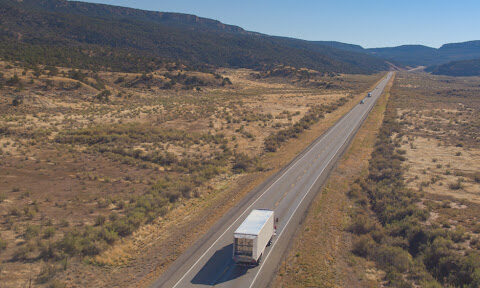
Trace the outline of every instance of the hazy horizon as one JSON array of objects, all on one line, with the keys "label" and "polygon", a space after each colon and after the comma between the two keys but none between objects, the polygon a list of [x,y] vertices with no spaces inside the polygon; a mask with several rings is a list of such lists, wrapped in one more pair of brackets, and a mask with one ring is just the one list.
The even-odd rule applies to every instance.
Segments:
[{"label": "hazy horizon", "polygon": [[[479,40],[479,36],[475,34],[473,27],[480,27],[480,18],[475,16],[480,9],[480,2],[469,0],[460,3],[442,0],[410,1],[395,2],[389,3],[370,0],[362,1],[344,0],[333,3],[322,1],[294,1],[288,0],[274,1],[270,0],[261,2],[248,0],[241,3],[216,0],[201,1],[185,0],[167,0],[160,2],[149,0],[139,0],[134,2],[127,0],[88,0],[84,2],[101,3],[154,11],[184,13],[217,20],[227,24],[239,26],[247,30],[271,35],[289,37],[315,41],[336,41],[360,45],[365,48],[390,47],[404,45],[422,45],[437,48],[447,43],[463,42],[475,40]],[[324,27],[327,29],[311,29],[315,27]]]}]

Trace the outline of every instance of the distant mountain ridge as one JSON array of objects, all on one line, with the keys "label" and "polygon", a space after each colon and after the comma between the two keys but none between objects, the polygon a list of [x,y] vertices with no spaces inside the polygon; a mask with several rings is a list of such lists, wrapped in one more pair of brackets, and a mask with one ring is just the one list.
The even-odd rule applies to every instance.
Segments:
[{"label": "distant mountain ridge", "polygon": [[471,41],[456,43],[449,43],[442,45],[439,49],[421,45],[404,45],[393,47],[371,48],[366,49],[359,45],[349,44],[333,41],[316,41],[316,43],[347,51],[352,51],[360,53],[366,53],[386,60],[400,66],[409,66],[413,67],[418,66],[430,66],[442,64],[452,61],[480,58],[480,40]]},{"label": "distant mountain ridge", "polygon": [[405,45],[396,47],[376,48],[366,49],[367,52],[371,54],[393,62],[407,66],[428,66],[441,64],[456,60],[465,60],[469,59],[480,58],[480,40],[466,42],[445,44],[438,49],[421,45]]},{"label": "distant mountain ridge", "polygon": [[334,48],[348,51],[365,53],[365,49],[362,46],[354,44],[350,44],[336,41],[314,41],[312,42],[317,44]]},{"label": "distant mountain ridge", "polygon": [[32,8],[40,9],[45,11],[61,13],[69,13],[91,17],[103,17],[108,18],[113,16],[118,17],[130,18],[145,21],[150,21],[163,24],[178,25],[187,25],[199,29],[207,29],[227,32],[248,33],[242,28],[237,26],[225,24],[217,20],[207,18],[199,17],[195,15],[179,13],[150,11],[132,8],[102,4],[75,1],[57,0],[22,0],[20,1],[28,5]]},{"label": "distant mountain ridge", "polygon": [[59,0],[0,0],[0,57],[10,60],[21,60],[33,64],[50,64],[74,66],[82,68],[109,69],[129,71],[153,70],[159,62],[166,61],[184,62],[193,65],[209,65],[219,67],[236,67],[257,68],[280,64],[313,69],[320,71],[347,73],[372,73],[390,68],[385,61],[367,54],[339,49],[304,40],[282,37],[276,37],[248,31],[236,26],[224,24],[218,21],[186,14],[156,12],[99,4]]},{"label": "distant mountain ridge", "polygon": [[304,67],[320,71],[347,73],[371,73],[390,69],[390,63],[399,67],[432,66],[454,61],[480,58],[480,40],[458,43],[448,43],[437,49],[421,45],[404,45],[396,47],[374,48],[365,49],[358,45],[332,41],[309,41],[285,37],[272,36],[245,30],[239,26],[223,24],[219,21],[187,14],[158,12],[101,4],[61,0],[0,0],[0,57],[7,60],[20,60],[32,64],[51,64],[84,68],[107,69],[130,71],[145,71],[154,69],[162,62],[169,61],[185,63],[194,66],[208,65],[218,67],[235,67],[258,68],[281,64],[299,68]]},{"label": "distant mountain ridge", "polygon": [[470,60],[462,60],[449,62],[444,64],[427,67],[426,71],[433,73],[431,74],[454,76],[480,76],[480,59],[472,59]]}]

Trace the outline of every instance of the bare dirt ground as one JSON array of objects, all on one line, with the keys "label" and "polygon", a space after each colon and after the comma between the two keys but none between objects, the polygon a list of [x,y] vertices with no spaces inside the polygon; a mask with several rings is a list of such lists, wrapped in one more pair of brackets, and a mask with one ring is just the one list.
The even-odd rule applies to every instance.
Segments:
[{"label": "bare dirt ground", "polygon": [[[222,69],[211,72],[200,72],[178,69],[161,70],[146,74],[81,71],[59,67],[53,72],[46,67],[26,68],[3,61],[0,65],[0,184],[0,287],[21,287],[30,283],[42,287],[51,286],[86,287],[143,286],[156,277],[177,256],[243,195],[290,160],[304,147],[348,110],[381,75],[320,75],[316,81],[333,83],[330,88],[311,86],[279,77],[256,79],[253,71]],[[336,106],[335,110],[298,137],[286,143],[276,153],[265,153],[264,139],[276,132],[290,127],[308,113],[312,107],[322,104],[335,104],[341,97],[349,97],[346,104]]]},{"label": "bare dirt ground", "polygon": [[[408,152],[405,154],[408,159],[408,171],[406,175],[409,183],[409,187],[430,193],[447,196],[451,196],[458,199],[463,199],[472,202],[480,204],[480,183],[476,181],[475,176],[480,170],[480,149],[472,148],[468,149],[452,146],[442,146],[440,142],[434,139],[418,137],[410,142],[414,146],[406,145],[402,147]],[[460,183],[457,190],[457,185],[460,181]]]},{"label": "bare dirt ground", "polygon": [[440,227],[459,234],[462,238],[456,239],[459,243],[456,247],[459,253],[467,253],[473,249],[479,250],[480,232],[480,178],[480,97],[480,77],[445,77],[422,74],[413,74],[401,73],[391,93],[398,97],[397,106],[398,121],[403,122],[405,128],[400,149],[404,151],[405,160],[405,181],[411,189],[422,193],[422,205],[430,210],[430,217],[427,221],[427,225]]}]

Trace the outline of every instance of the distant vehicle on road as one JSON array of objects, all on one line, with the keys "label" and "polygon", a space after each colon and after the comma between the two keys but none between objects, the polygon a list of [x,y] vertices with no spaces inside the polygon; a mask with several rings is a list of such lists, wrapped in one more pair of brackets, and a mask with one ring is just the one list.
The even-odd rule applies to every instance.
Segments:
[{"label": "distant vehicle on road", "polygon": [[235,263],[239,264],[254,265],[258,265],[266,247],[271,244],[272,239],[275,233],[274,212],[266,209],[256,209],[252,211],[234,233],[233,254],[233,259]]},{"label": "distant vehicle on road", "polygon": [[367,97],[371,97],[372,96],[370,91],[367,95]]},{"label": "distant vehicle on road", "polygon": [[360,104],[364,104],[366,102],[362,99],[360,102]]}]

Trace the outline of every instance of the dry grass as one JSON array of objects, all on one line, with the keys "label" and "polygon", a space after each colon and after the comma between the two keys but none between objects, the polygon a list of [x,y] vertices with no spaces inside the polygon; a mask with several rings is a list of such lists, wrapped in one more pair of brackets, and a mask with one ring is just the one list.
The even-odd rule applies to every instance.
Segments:
[{"label": "dry grass", "polygon": [[480,199],[480,183],[476,180],[476,176],[480,171],[479,127],[480,103],[478,96],[480,79],[476,77],[461,78],[437,76],[422,74],[403,74],[398,77],[398,82],[394,88],[394,93],[400,97],[396,103],[399,121],[403,122],[406,131],[402,137],[402,148],[407,159],[406,180],[410,188],[442,196],[450,196],[455,198],[477,203]]},{"label": "dry grass", "polygon": [[468,239],[461,242],[456,249],[461,253],[466,253],[471,249],[479,249],[479,245],[473,244],[479,241],[480,230],[478,224],[480,212],[480,185],[479,181],[480,169],[479,128],[480,101],[478,97],[480,90],[480,77],[470,77],[466,78],[435,76],[423,74],[406,74],[401,72],[392,91],[397,109],[398,119],[404,125],[400,150],[404,150],[406,159],[405,168],[405,180],[409,187],[422,193],[422,206],[428,208],[430,215],[426,225],[443,228],[450,231],[463,231]]},{"label": "dry grass", "polygon": [[[442,146],[440,142],[435,139],[417,137],[409,142],[413,145],[407,144],[403,145],[402,149],[406,150],[407,163],[408,167],[406,175],[408,186],[414,189],[421,190],[433,194],[451,196],[459,199],[463,199],[480,204],[480,183],[475,181],[474,175],[480,171],[480,149],[476,149],[472,148],[468,149],[452,146]],[[460,178],[461,184],[461,189],[451,189],[452,184],[457,184]],[[454,156],[459,154],[460,152],[460,156]]]},{"label": "dry grass", "polygon": [[[61,75],[62,71],[67,73],[70,69],[60,68],[60,75],[34,77],[30,69],[22,76],[23,68],[15,66],[9,70],[3,61],[0,65],[6,79],[17,73],[23,84],[23,88],[5,86],[0,92],[7,96],[0,99],[0,128],[7,127],[7,131],[0,134],[0,165],[0,196],[7,195],[0,203],[0,237],[8,243],[6,250],[0,252],[2,282],[9,286],[20,286],[30,274],[37,275],[42,263],[37,258],[39,250],[30,253],[27,261],[9,261],[17,249],[31,244],[36,248],[37,242],[26,243],[23,235],[28,225],[39,225],[42,234],[51,224],[56,233],[51,239],[38,239],[43,243],[59,240],[67,231],[80,230],[94,224],[97,216],[122,215],[126,213],[125,204],[142,195],[156,182],[163,179],[181,179],[187,174],[172,166],[141,160],[99,152],[94,146],[81,143],[67,144],[57,140],[71,132],[103,126],[109,129],[129,123],[145,129],[154,126],[161,130],[172,128],[192,134],[210,135],[223,134],[229,151],[248,153],[251,157],[258,157],[266,171],[253,170],[240,174],[231,173],[231,159],[221,168],[220,173],[195,187],[198,198],[184,199],[170,205],[168,213],[143,226],[132,235],[121,240],[98,255],[83,260],[78,257],[68,258],[68,269],[57,272],[57,278],[69,285],[88,286],[109,286],[146,283],[165,269],[167,265],[244,195],[264,179],[279,169],[357,102],[361,95],[381,75],[365,76],[340,75],[330,80],[343,85],[335,89],[321,89],[301,86],[291,82],[256,80],[251,78],[249,70],[217,70],[234,83],[225,87],[212,84],[202,86],[200,90],[184,90],[181,86],[167,91],[154,86],[126,87],[115,80],[122,75],[127,81],[142,76],[135,74],[99,72],[98,77],[112,93],[107,103],[93,99],[101,91],[93,87],[94,76],[82,82]],[[356,97],[297,138],[287,143],[274,155],[264,153],[263,144],[265,137],[298,121],[313,104],[331,103],[343,96],[351,94]],[[169,141],[136,140],[122,147],[147,153],[154,151],[171,152],[180,160],[212,159],[215,153],[223,153],[222,143],[206,142],[193,143],[189,140]],[[209,74],[185,71],[189,75],[214,81]],[[23,102],[17,106],[10,105],[16,96],[22,96]],[[156,71],[152,77],[159,80],[166,71]],[[18,207],[19,216],[12,215],[11,210]],[[45,87],[47,79],[53,82],[53,87]],[[217,214],[211,215],[211,207],[216,207]],[[172,243],[178,243],[174,252]]]}]

